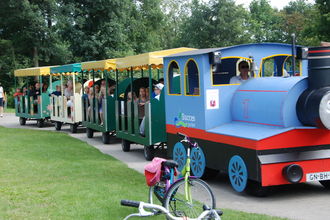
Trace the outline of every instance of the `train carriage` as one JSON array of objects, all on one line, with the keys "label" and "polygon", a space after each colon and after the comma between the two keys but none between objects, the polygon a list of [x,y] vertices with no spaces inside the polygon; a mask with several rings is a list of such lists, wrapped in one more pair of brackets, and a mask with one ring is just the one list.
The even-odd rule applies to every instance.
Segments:
[{"label": "train carriage", "polygon": [[[239,192],[250,190],[253,194],[261,195],[267,191],[267,186],[286,184],[318,180],[325,186],[329,186],[330,172],[330,132],[323,128],[328,126],[330,118],[329,113],[329,60],[317,57],[310,57],[319,51],[322,56],[322,49],[310,50],[309,65],[306,59],[293,60],[291,55],[292,49],[291,45],[268,43],[242,45],[222,48],[204,49],[172,55],[164,58],[166,91],[165,97],[166,105],[166,131],[168,139],[168,155],[177,160],[180,164],[184,164],[185,147],[178,142],[177,132],[183,132],[197,140],[203,152],[196,155],[194,169],[203,173],[204,165],[208,173],[219,171],[228,174],[232,187]],[[231,78],[238,75],[238,64],[244,60],[250,65],[250,79],[241,84],[230,84]],[[307,72],[307,68],[319,59],[322,64]],[[323,84],[316,88],[311,88],[311,78],[318,82]],[[173,81],[175,75],[180,77],[179,87],[175,87]],[[300,47],[296,47],[292,51],[305,51]],[[328,75],[320,74],[315,71],[327,71]]]},{"label": "train carriage", "polygon": [[[37,120],[37,127],[43,127],[44,121],[50,118],[50,112],[48,108],[49,102],[49,97],[50,89],[44,89],[47,84],[50,73],[50,67],[36,67],[32,68],[20,69],[14,71],[14,76],[21,79],[21,83],[23,82],[22,89],[18,86],[21,90],[22,94],[15,97],[15,113],[18,118],[21,125],[25,125],[27,120]],[[30,86],[34,86],[36,83],[40,87],[35,89],[36,93],[35,95],[28,94],[32,91],[27,89]]]},{"label": "train carriage", "polygon": [[[56,130],[60,130],[63,124],[70,124],[70,130],[72,133],[76,133],[78,127],[81,123],[82,119],[81,101],[82,93],[82,87],[78,77],[81,71],[81,63],[74,63],[76,64],[71,64],[54,67],[50,68],[50,80],[51,90],[59,92],[58,94],[50,94],[50,119],[54,122]],[[65,91],[67,86],[70,86],[72,90],[72,94],[65,94]],[[59,83],[56,85],[51,82],[56,81],[57,78]],[[55,86],[55,88],[52,87]]]},{"label": "train carriage", "polygon": [[[82,78],[84,85],[83,95],[82,100],[82,123],[86,128],[86,133],[88,138],[92,138],[95,131],[102,132],[102,140],[104,144],[110,144],[110,137],[115,134],[115,100],[113,92],[110,94],[113,89],[115,82],[114,78],[115,74],[114,70],[116,69],[116,59],[107,59],[107,60],[84,62],[81,64],[82,72]],[[96,87],[101,87],[104,86],[104,97],[100,99],[97,96],[99,92]],[[91,94],[86,94],[85,89],[87,88],[93,91]]]},{"label": "train carriage", "polygon": [[[116,94],[117,99],[116,104],[116,127],[117,137],[122,138],[122,149],[126,152],[130,150],[130,144],[133,143],[144,145],[144,155],[147,160],[151,160],[153,158],[155,148],[164,147],[166,142],[165,125],[165,111],[164,94],[161,93],[159,100],[153,98],[152,94],[154,86],[158,82],[152,79],[153,75],[157,76],[157,80],[159,80],[160,69],[163,69],[163,57],[175,53],[193,50],[192,48],[177,48],[173,49],[151,52],[117,59],[117,73],[123,75],[124,72],[128,73],[128,78],[130,82],[124,94]],[[140,108],[136,100],[128,101],[127,96],[129,93],[138,95],[139,89],[140,87],[149,88],[149,101],[146,102],[143,108],[142,113],[143,117],[139,117]],[[137,74],[138,71],[140,78],[134,78]],[[143,126],[145,132],[141,132],[141,126]]]}]

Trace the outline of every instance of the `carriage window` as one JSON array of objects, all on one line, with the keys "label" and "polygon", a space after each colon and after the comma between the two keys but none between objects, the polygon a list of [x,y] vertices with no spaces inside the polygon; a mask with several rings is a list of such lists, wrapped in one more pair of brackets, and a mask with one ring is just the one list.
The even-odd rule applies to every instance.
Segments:
[{"label": "carriage window", "polygon": [[300,74],[300,64],[301,66],[300,60],[295,59],[295,72],[293,75],[292,62],[292,56],[288,56],[285,61],[284,64],[283,68],[285,75],[284,73],[284,77],[287,73],[287,75],[296,76],[300,76],[301,72]]},{"label": "carriage window", "polygon": [[173,61],[172,61],[169,66],[168,71],[168,80],[169,94],[181,94],[181,87],[180,85],[181,81],[181,77],[179,68],[177,62]]},{"label": "carriage window", "polygon": [[185,70],[185,94],[188,95],[198,95],[200,94],[199,81],[199,71],[196,62],[192,60],[190,60],[186,63]]},{"label": "carriage window", "polygon": [[[240,74],[238,66],[241,61],[246,61],[250,63],[249,59],[248,58],[240,57],[234,58],[223,58],[220,64],[213,65],[211,66],[212,76],[212,85],[223,85],[230,84],[230,80],[231,78]],[[251,77],[251,73],[249,73],[250,75]]]},{"label": "carriage window", "polygon": [[[262,63],[261,76],[263,77],[280,76],[286,76],[293,75],[292,72],[292,61],[291,56],[285,55],[281,55],[277,56],[274,56],[266,58],[264,58]],[[299,70],[300,66],[298,60],[296,60],[296,66],[295,73],[294,75],[298,74],[299,76]]]}]

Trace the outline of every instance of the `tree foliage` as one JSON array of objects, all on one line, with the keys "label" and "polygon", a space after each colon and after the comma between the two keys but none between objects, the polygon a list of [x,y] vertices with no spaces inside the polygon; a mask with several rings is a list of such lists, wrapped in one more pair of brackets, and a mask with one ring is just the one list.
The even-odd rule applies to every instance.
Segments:
[{"label": "tree foliage", "polygon": [[13,85],[13,73],[15,69],[35,66],[58,65],[70,63],[119,57],[151,51],[183,46],[199,48],[212,47],[220,47],[243,43],[258,42],[291,42],[291,34],[295,33],[299,44],[311,46],[317,45],[322,41],[330,41],[330,4],[328,0],[316,0],[315,4],[311,4],[304,0],[298,0],[290,1],[287,6],[280,10],[271,7],[269,0],[253,0],[248,9],[236,4],[234,0],[91,0],[1,0],[0,5],[0,80],[7,88]]}]

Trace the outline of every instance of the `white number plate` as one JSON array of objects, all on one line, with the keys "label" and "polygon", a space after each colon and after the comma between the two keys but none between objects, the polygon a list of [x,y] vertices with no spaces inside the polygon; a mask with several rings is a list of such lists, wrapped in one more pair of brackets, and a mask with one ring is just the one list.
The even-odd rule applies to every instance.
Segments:
[{"label": "white number plate", "polygon": [[326,172],[312,173],[307,173],[306,176],[306,181],[315,181],[326,180],[330,180],[330,171]]}]

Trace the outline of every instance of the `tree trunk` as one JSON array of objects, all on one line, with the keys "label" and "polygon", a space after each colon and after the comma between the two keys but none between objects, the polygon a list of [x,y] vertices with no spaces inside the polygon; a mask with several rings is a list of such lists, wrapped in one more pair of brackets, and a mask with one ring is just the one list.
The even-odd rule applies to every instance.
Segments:
[{"label": "tree trunk", "polygon": [[33,55],[34,65],[35,67],[39,67],[39,62],[38,53],[38,49],[35,45],[33,48]]}]

